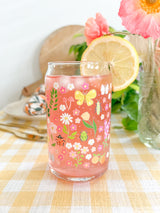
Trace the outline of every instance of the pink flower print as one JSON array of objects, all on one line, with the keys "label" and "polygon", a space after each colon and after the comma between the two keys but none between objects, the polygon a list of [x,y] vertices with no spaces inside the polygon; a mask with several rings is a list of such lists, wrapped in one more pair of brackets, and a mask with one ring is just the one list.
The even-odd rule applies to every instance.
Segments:
[{"label": "pink flower print", "polygon": [[78,109],[74,109],[76,110],[73,110],[73,114],[74,116],[78,116],[80,112]]},{"label": "pink flower print", "polygon": [[73,123],[70,127],[71,131],[76,131],[77,130],[77,126],[74,124]]},{"label": "pink flower print", "polygon": [[50,127],[51,134],[53,134],[57,133],[57,126],[55,124],[51,123],[49,129]]},{"label": "pink flower print", "polygon": [[69,166],[72,166],[72,161],[69,160],[65,163]]},{"label": "pink flower print", "polygon": [[77,157],[77,153],[75,151],[71,151],[69,154],[70,157],[73,158]]},{"label": "pink flower print", "polygon": [[99,134],[96,138],[97,142],[100,142],[102,138],[101,134],[100,136]]},{"label": "pink flower print", "polygon": [[100,126],[98,129],[99,133],[103,131],[103,126]]},{"label": "pink flower print", "polygon": [[106,97],[103,98],[103,103],[107,102],[106,101]]},{"label": "pink flower print", "polygon": [[104,131],[105,139],[108,137],[110,128],[110,121],[107,123],[106,119],[104,122]]},{"label": "pink flower print", "polygon": [[61,94],[67,93],[66,92],[66,88],[62,87],[60,89]]},{"label": "pink flower print", "polygon": [[64,158],[62,154],[61,153],[58,157],[59,160],[63,160]]},{"label": "pink flower print", "polygon": [[59,120],[58,119],[57,117],[54,117],[53,120],[55,123]]},{"label": "pink flower print", "polygon": [[65,155],[67,152],[64,148],[61,152],[61,153]]},{"label": "pink flower print", "polygon": [[82,86],[83,90],[88,90],[89,88],[89,84],[88,83],[84,83]]},{"label": "pink flower print", "polygon": [[107,103],[105,106],[105,110],[107,111],[109,107]]},{"label": "pink flower print", "polygon": [[88,151],[89,153],[89,151],[88,147],[83,147],[82,149],[81,147],[81,152],[82,154],[86,154]]},{"label": "pink flower print", "polygon": [[85,162],[83,165],[84,168],[89,168],[90,167],[90,163],[89,162]]},{"label": "pink flower print", "polygon": [[75,121],[75,123],[80,123],[81,119],[80,118],[76,118]]},{"label": "pink flower print", "polygon": [[109,27],[105,18],[99,13],[98,14],[97,12],[95,20],[94,18],[89,18],[86,23],[85,26],[85,33],[87,44],[88,46],[91,42],[91,41],[97,38],[107,34],[109,33]]},{"label": "pink flower print", "polygon": [[62,127],[61,126],[57,126],[57,130],[58,132],[62,132]]},{"label": "pink flower print", "polygon": [[99,153],[102,149],[103,148],[102,145],[99,145],[98,148]]}]

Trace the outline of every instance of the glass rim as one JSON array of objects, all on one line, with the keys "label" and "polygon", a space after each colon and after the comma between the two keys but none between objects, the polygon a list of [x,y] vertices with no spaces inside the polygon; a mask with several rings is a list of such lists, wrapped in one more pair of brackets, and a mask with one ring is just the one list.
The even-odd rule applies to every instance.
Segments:
[{"label": "glass rim", "polygon": [[101,64],[108,64],[107,60],[106,62],[92,61],[51,61],[47,63],[49,64],[47,65],[51,65],[55,64],[59,65],[68,64],[77,64],[86,63]]},{"label": "glass rim", "polygon": [[[106,64],[109,62],[105,62],[91,61],[50,61],[52,62],[48,62],[48,68],[49,66],[58,65],[77,65],[91,63],[96,65],[97,64]],[[60,76],[73,77],[77,77],[90,78],[97,77],[97,78],[110,75],[112,74],[111,71],[109,71],[105,74],[101,75],[100,74],[94,75],[71,75],[63,74],[59,75],[55,74],[56,75],[52,74],[48,74],[48,70],[47,69],[46,76],[52,76],[56,77]]]}]

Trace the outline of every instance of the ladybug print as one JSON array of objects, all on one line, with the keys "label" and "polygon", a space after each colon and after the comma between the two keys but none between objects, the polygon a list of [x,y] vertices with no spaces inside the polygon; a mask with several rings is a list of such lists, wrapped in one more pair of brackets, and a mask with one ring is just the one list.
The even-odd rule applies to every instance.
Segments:
[{"label": "ladybug print", "polygon": [[59,134],[56,138],[56,141],[57,145],[62,146],[64,146],[65,141],[63,137],[60,135]]}]

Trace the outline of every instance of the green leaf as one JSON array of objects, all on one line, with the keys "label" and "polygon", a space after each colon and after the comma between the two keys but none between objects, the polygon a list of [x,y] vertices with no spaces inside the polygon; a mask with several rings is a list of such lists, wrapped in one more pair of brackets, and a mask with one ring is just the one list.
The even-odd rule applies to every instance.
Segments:
[{"label": "green leaf", "polygon": [[75,164],[76,167],[78,167],[78,164]]},{"label": "green leaf", "polygon": [[77,133],[77,131],[76,131],[72,133],[71,136],[75,136]]},{"label": "green leaf", "polygon": [[138,103],[136,102],[131,102],[127,104],[122,106],[122,108],[127,114],[129,118],[130,116],[130,119],[137,121],[138,119]]},{"label": "green leaf", "polygon": [[51,92],[51,95],[54,95],[54,88]]},{"label": "green leaf", "polygon": [[82,120],[84,125],[88,128],[93,128],[93,126],[92,126],[84,121],[85,120]]},{"label": "green leaf", "polygon": [[65,125],[62,127],[66,130],[67,130],[67,126]]},{"label": "green leaf", "polygon": [[77,151],[77,154],[81,153],[79,152],[81,151]]},{"label": "green leaf", "polygon": [[68,135],[68,133],[65,129],[61,130],[66,134]]},{"label": "green leaf", "polygon": [[57,144],[53,143],[52,146],[55,146]]},{"label": "green leaf", "polygon": [[54,108],[54,111],[58,110],[56,109],[58,108]]},{"label": "green leaf", "polygon": [[138,93],[139,91],[139,86],[133,83],[129,85],[129,87],[137,91]]},{"label": "green leaf", "polygon": [[76,137],[74,136],[68,136],[69,139],[74,139]]},{"label": "green leaf", "polygon": [[84,155],[79,155],[82,157],[84,157]]},{"label": "green leaf", "polygon": [[54,108],[55,107],[59,104],[54,104]]},{"label": "green leaf", "polygon": [[120,111],[122,104],[121,103],[117,103],[113,105],[111,109],[112,113],[116,113],[116,112]]},{"label": "green leaf", "polygon": [[112,93],[112,99],[117,99],[121,97],[122,95],[126,90],[125,88],[124,90],[122,90],[115,92]]},{"label": "green leaf", "polygon": [[[55,98],[57,98],[57,95],[56,93]],[[57,99],[57,100],[58,100],[59,99]]]},{"label": "green leaf", "polygon": [[137,130],[137,127],[138,123],[134,120],[133,120],[128,117],[122,119],[122,123],[125,129],[130,130]]},{"label": "green leaf", "polygon": [[97,128],[95,121],[93,119],[93,125],[94,131],[96,134]]},{"label": "green leaf", "polygon": [[82,161],[82,159],[79,159],[79,161]]},{"label": "green leaf", "polygon": [[81,163],[83,162],[78,162],[79,165],[83,164]]}]

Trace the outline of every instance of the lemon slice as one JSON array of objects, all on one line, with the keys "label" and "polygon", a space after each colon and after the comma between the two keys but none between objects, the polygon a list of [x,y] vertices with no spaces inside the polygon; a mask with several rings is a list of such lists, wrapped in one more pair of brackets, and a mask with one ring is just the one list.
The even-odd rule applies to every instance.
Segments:
[{"label": "lemon slice", "polygon": [[[82,61],[91,61],[95,62],[96,61],[100,63],[102,62],[102,63],[106,62],[111,67],[112,77],[113,87],[113,91],[119,91],[129,86],[136,78],[138,74],[139,66],[139,58],[137,53],[135,49],[132,44],[128,41],[122,38],[115,36],[103,36],[92,41],[90,45],[88,47],[84,52],[82,56]],[[102,75],[106,73],[106,69],[93,69],[93,71],[90,70],[92,69],[87,69],[87,67],[82,66],[80,69],[81,75]]]}]

